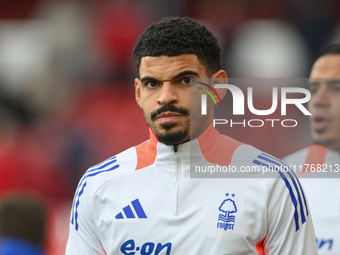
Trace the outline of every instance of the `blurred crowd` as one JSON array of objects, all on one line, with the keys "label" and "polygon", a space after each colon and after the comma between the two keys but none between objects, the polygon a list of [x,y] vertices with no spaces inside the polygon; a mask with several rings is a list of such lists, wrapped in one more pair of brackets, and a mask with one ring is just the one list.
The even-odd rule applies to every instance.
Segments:
[{"label": "blurred crowd", "polygon": [[[286,78],[307,77],[313,60],[326,45],[340,40],[340,2],[336,0],[142,0],[71,0],[67,1],[47,0],[2,0],[0,4],[0,195],[13,191],[25,191],[36,194],[48,203],[51,209],[49,255],[63,254],[67,233],[70,202],[80,178],[87,168],[115,154],[148,138],[148,130],[142,114],[134,99],[134,79],[138,74],[132,60],[132,49],[140,33],[150,24],[165,16],[188,16],[199,20],[217,35],[224,52],[223,65],[229,77],[252,78]],[[263,137],[256,146],[265,145],[270,146],[270,140]],[[285,154],[307,145],[300,143]],[[234,130],[232,137],[242,132]],[[243,142],[256,143],[256,139]],[[275,148],[269,152],[275,155]]]}]

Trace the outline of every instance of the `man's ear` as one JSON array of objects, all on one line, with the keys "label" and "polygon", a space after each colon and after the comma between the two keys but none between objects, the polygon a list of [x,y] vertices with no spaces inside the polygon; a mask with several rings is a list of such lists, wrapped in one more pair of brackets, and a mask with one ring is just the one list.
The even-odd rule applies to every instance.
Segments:
[{"label": "man's ear", "polygon": [[134,82],[135,84],[135,98],[138,105],[142,108],[141,95],[141,83],[139,79],[137,78],[136,77]]},{"label": "man's ear", "polygon": [[[223,70],[219,70],[219,71],[212,75],[211,79],[211,83],[210,84],[216,91],[222,100],[226,94],[227,90],[226,88],[215,88],[215,84],[228,84],[228,78],[226,72]],[[215,95],[214,96],[217,100],[217,96]],[[217,102],[219,101],[218,99]]]}]

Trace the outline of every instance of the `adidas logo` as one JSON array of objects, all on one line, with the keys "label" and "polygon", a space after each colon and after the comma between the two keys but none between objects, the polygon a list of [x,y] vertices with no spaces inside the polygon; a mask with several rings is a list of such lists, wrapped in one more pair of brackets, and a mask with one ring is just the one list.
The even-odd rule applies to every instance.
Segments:
[{"label": "adidas logo", "polygon": [[[134,199],[136,200],[131,201],[132,206],[134,209],[135,213],[136,213],[138,218],[147,218],[147,217],[138,199]],[[136,217],[131,207],[129,205],[123,208],[124,215],[125,213],[126,218],[136,218]],[[117,219],[124,219],[124,216],[122,212],[120,212],[114,217]]]}]

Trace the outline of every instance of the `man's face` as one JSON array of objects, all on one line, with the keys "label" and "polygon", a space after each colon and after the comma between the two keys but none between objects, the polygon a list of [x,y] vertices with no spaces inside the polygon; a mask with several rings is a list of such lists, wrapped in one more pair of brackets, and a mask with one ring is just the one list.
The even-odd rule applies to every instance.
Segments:
[{"label": "man's face", "polygon": [[312,94],[311,99],[308,104],[308,108],[312,115],[310,119],[312,138],[314,143],[323,145],[331,149],[340,151],[340,54],[331,54],[320,57],[314,64],[310,76],[309,88]]},{"label": "man's face", "polygon": [[196,55],[190,54],[183,55],[172,57],[163,56],[159,57],[143,57],[141,61],[139,73],[140,73],[140,79],[135,79],[135,83],[136,101],[143,110],[145,119],[150,128],[152,129],[159,141],[168,145],[176,145],[190,140],[190,115],[192,120],[192,127],[191,131],[200,134],[208,127],[212,120],[212,116],[201,116],[199,106],[190,109],[190,79],[206,77],[206,69],[199,61]]}]

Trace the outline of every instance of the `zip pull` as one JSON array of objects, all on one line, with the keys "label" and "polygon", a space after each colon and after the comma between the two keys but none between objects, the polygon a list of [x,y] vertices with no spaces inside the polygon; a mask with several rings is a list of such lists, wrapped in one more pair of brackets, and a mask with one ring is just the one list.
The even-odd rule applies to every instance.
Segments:
[{"label": "zip pull", "polygon": [[178,145],[174,145],[173,148],[174,152],[176,153],[178,150]]}]

